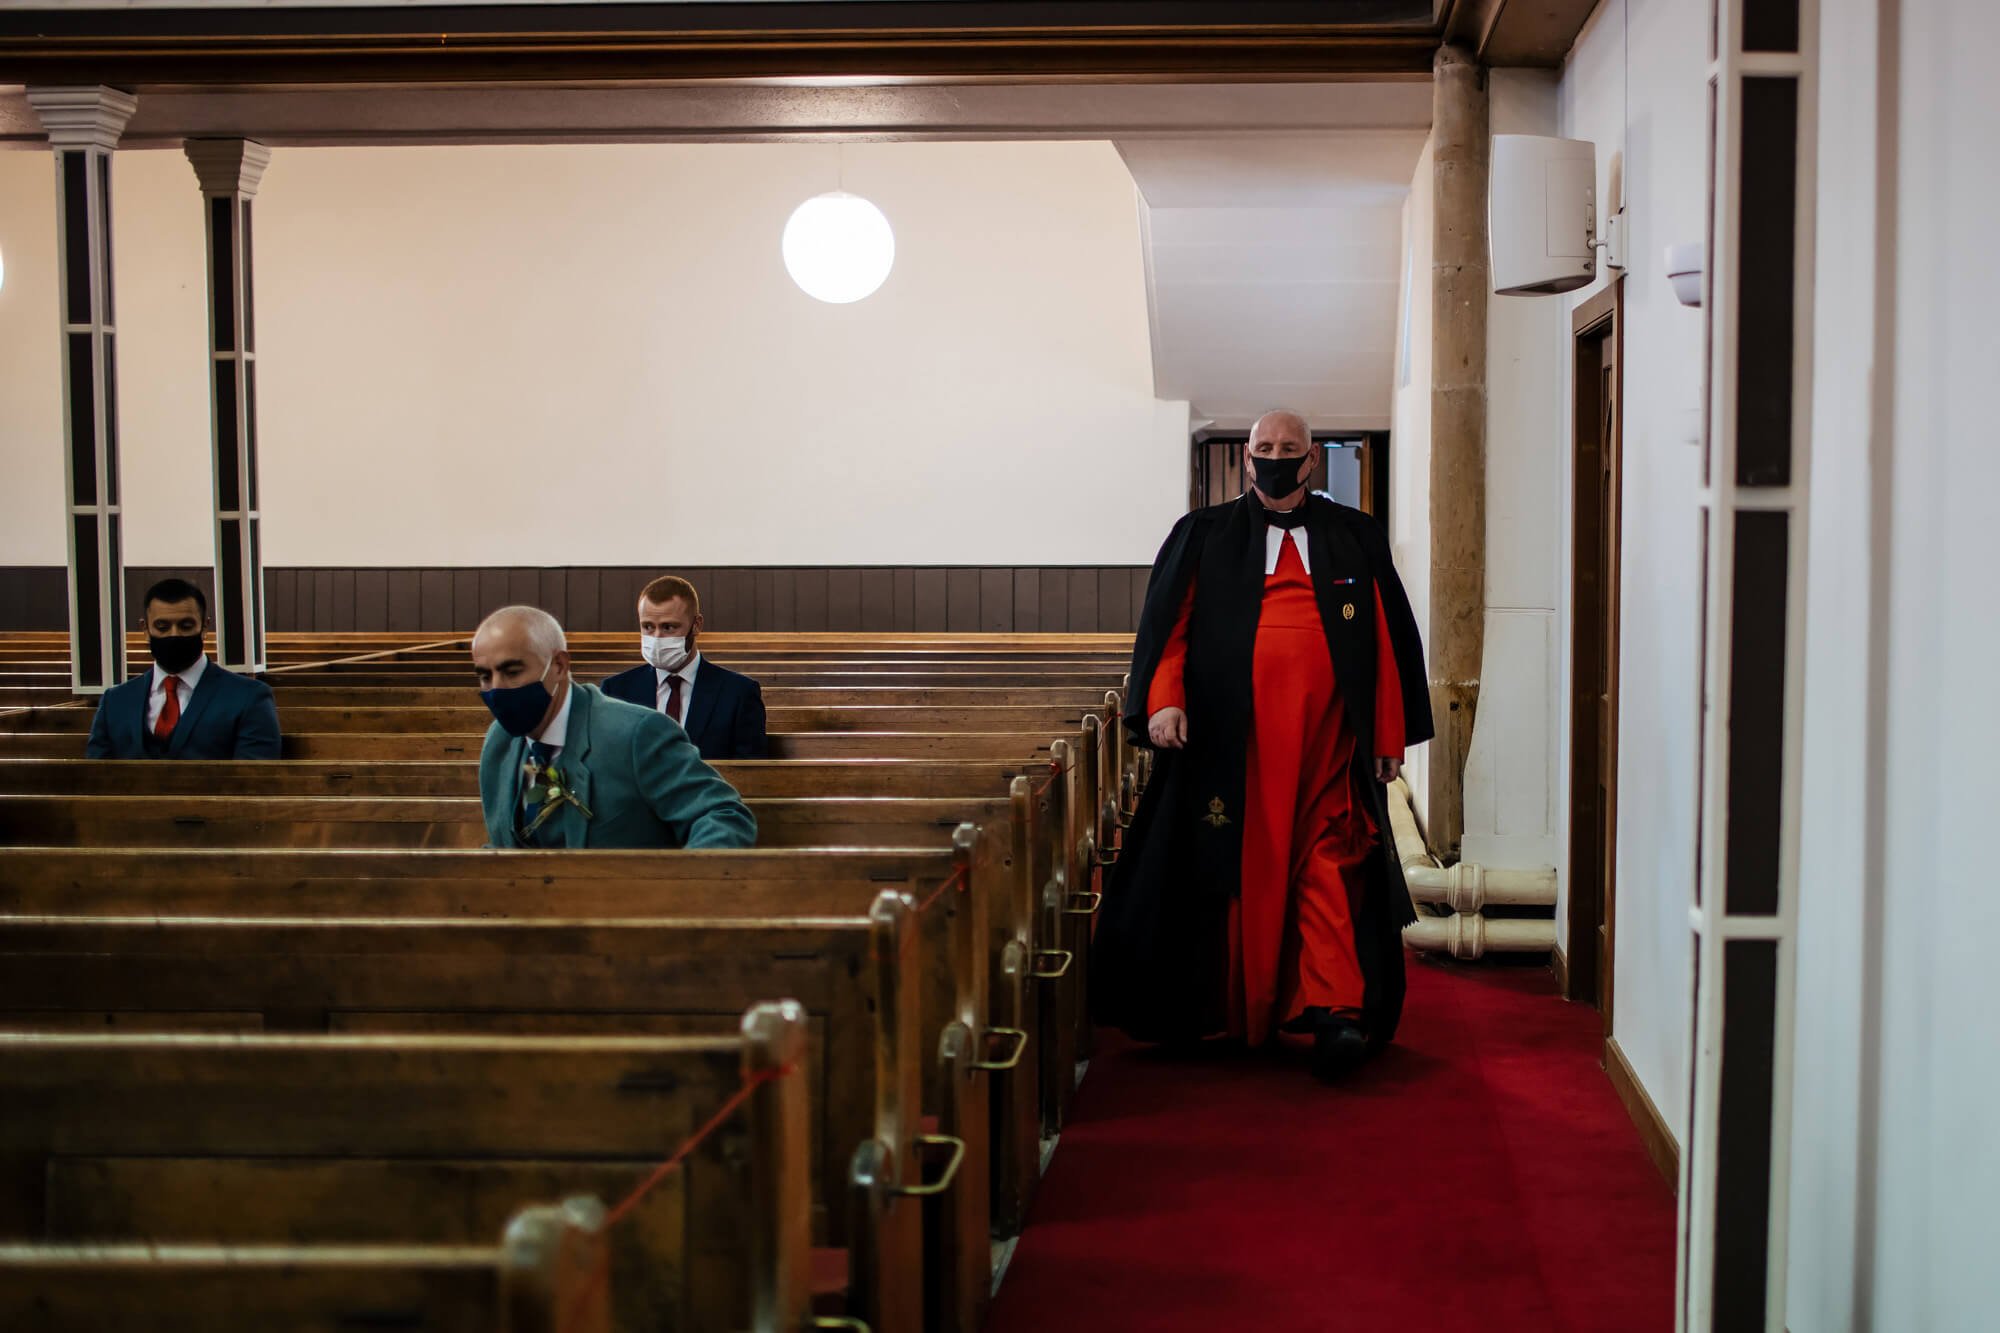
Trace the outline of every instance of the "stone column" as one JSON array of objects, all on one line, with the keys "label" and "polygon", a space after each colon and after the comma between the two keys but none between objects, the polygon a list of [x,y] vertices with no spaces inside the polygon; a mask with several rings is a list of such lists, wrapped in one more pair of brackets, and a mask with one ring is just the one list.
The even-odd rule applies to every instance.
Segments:
[{"label": "stone column", "polygon": [[65,427],[72,687],[78,694],[99,694],[125,676],[122,517],[119,474],[111,233],[111,155],[137,104],[132,96],[106,86],[29,88],[27,97],[48,135],[55,159]]},{"label": "stone column", "polygon": [[252,210],[254,197],[270,155],[267,146],[242,139],[188,140],[184,147],[203,194],[208,257],[212,426],[215,518],[215,623],[219,663],[236,671],[257,672],[266,664],[256,430],[256,376],[252,271]]},{"label": "stone column", "polygon": [[1487,233],[1490,133],[1485,72],[1462,46],[1441,46],[1434,60],[1434,187],[1433,356],[1430,463],[1431,587],[1428,638],[1431,701],[1437,728],[1428,763],[1428,827],[1433,848],[1447,863],[1458,859],[1464,824],[1464,774],[1475,721],[1483,657],[1486,481],[1485,477],[1487,304],[1490,290]]}]

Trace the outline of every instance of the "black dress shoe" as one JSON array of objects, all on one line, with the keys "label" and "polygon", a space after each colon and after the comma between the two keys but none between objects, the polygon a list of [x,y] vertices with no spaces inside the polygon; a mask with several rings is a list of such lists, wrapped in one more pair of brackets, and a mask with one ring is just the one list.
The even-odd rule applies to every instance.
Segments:
[{"label": "black dress shoe", "polygon": [[1354,1017],[1346,1014],[1330,1014],[1315,1022],[1312,1072],[1317,1079],[1330,1082],[1341,1080],[1362,1063],[1369,1051],[1366,1035]]}]

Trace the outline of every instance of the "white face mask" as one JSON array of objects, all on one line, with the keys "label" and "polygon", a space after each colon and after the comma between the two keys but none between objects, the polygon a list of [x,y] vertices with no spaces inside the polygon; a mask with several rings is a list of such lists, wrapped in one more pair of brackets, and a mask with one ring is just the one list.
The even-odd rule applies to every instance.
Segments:
[{"label": "white face mask", "polygon": [[678,671],[687,665],[692,656],[687,636],[664,637],[641,634],[641,649],[643,658],[656,669],[672,672]]}]

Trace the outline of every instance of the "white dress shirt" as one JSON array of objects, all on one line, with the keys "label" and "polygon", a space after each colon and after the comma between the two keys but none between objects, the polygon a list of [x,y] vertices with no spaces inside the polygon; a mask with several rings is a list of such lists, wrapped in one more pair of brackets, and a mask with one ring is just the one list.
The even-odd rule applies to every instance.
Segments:
[{"label": "white dress shirt", "polygon": [[565,745],[567,728],[575,693],[575,685],[572,680],[566,686],[562,702],[555,715],[539,737],[534,737],[550,754],[551,759]]},{"label": "white dress shirt", "polygon": [[666,714],[669,697],[669,680],[677,676],[682,680],[680,720],[684,727],[687,718],[691,716],[691,706],[695,685],[695,680],[701,661],[701,655],[698,650],[677,672],[670,672],[656,668],[656,709]]},{"label": "white dress shirt", "polygon": [[1310,575],[1310,562],[1305,526],[1300,526],[1289,530],[1267,525],[1266,532],[1267,551],[1265,572],[1267,577],[1277,572],[1284,539],[1290,538],[1295,546],[1303,568]]},{"label": "white dress shirt", "polygon": [[185,670],[169,677],[157,664],[152,669],[150,681],[146,728],[149,733],[154,730],[165,707],[165,691],[162,685],[169,680],[173,681],[177,692],[180,715],[185,714],[194,691],[207,665],[205,653]]}]

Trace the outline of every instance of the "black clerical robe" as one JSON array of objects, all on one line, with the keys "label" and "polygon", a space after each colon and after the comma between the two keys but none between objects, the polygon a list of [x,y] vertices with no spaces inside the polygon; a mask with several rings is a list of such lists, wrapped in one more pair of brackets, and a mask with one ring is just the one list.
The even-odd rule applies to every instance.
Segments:
[{"label": "black clerical robe", "polygon": [[[1107,889],[1093,948],[1092,1009],[1097,1020],[1148,1041],[1208,1036],[1226,1028],[1225,978],[1231,901],[1240,893],[1247,758],[1256,717],[1252,672],[1266,583],[1266,522],[1262,503],[1248,493],[1237,501],[1193,512],[1177,523],[1155,561],[1135,644],[1124,722],[1138,744],[1149,745],[1146,716],[1154,678],[1187,604],[1183,687],[1190,723],[1187,749],[1161,752]],[[1310,576],[1357,765],[1375,756],[1377,634],[1386,626],[1403,702],[1405,744],[1415,745],[1433,734],[1420,638],[1381,528],[1373,518],[1319,496],[1304,502]],[[1378,847],[1370,854],[1350,906],[1356,952],[1365,984],[1361,1019],[1373,1044],[1393,1038],[1405,990],[1400,930],[1416,918],[1396,855]],[[1367,773],[1356,784],[1371,821],[1388,838],[1384,788]],[[1347,614],[1356,605],[1372,609],[1378,598],[1382,614]]]}]

